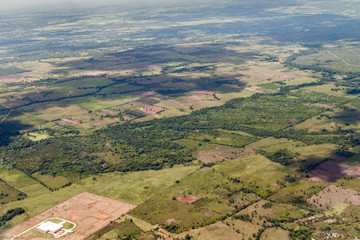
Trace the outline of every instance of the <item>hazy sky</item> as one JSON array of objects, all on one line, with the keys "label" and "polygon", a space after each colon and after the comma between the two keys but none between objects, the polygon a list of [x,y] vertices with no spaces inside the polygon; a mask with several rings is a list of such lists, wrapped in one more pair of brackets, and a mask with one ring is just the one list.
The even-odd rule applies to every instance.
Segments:
[{"label": "hazy sky", "polygon": [[[8,9],[12,8],[14,9],[18,8],[31,7],[38,7],[44,5],[65,4],[79,4],[90,3],[88,2],[94,3],[98,2],[98,3],[111,1],[116,2],[113,0],[64,0],[0,0],[1,5],[0,9]],[[121,0],[117,2],[123,2],[123,0]],[[124,0],[127,1],[129,0]]]},{"label": "hazy sky", "polygon": [[[137,5],[141,6],[142,5],[152,5],[158,3],[163,3],[167,4],[178,3],[193,2],[193,0],[0,0],[0,10],[12,9],[29,8],[41,8],[42,6],[46,7],[51,6],[55,6],[60,4],[66,6],[76,5],[80,5],[84,4],[84,6],[95,5],[100,5],[112,3],[115,3],[123,5],[133,5],[131,6]],[[198,0],[199,4],[201,2],[213,1],[211,0]]]}]

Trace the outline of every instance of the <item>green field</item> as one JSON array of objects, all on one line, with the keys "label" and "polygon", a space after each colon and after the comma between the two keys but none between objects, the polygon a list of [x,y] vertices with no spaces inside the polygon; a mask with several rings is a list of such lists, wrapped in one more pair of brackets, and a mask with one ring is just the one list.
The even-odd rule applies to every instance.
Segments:
[{"label": "green field", "polygon": [[50,189],[58,189],[63,187],[70,183],[70,181],[66,178],[62,176],[55,176],[37,174],[33,174],[33,177],[44,184]]},{"label": "green field", "polygon": [[[54,206],[84,191],[86,191],[104,196],[136,204],[139,204],[143,202],[147,199],[161,192],[165,188],[174,184],[176,180],[180,180],[197,169],[192,166],[190,167],[181,167],[156,171],[137,172],[125,174],[123,173],[115,173],[103,174],[82,180],[70,186],[54,192],[51,192],[37,196],[31,197],[21,201],[11,203],[3,206],[4,210],[13,208],[15,206],[21,206],[29,212],[33,216]],[[15,220],[11,223],[20,223]],[[38,202],[44,203],[39,206]],[[23,219],[22,217],[19,221]]]},{"label": "green field", "polygon": [[7,184],[7,183],[0,179],[0,204],[2,205],[11,202],[17,201],[25,198],[26,196],[26,195],[15,189]]},{"label": "green field", "polygon": [[28,70],[26,70],[13,66],[11,67],[1,67],[0,70],[0,76],[5,76],[15,74],[21,73],[28,72]]},{"label": "green field", "polygon": [[[226,0],[194,2],[182,1],[152,2],[148,4],[130,4],[114,1],[105,4],[94,1],[84,5],[44,5],[45,12],[33,6],[23,11],[7,11],[8,4],[0,8],[0,239],[5,231],[85,191],[136,205],[134,209],[117,219],[101,219],[106,225],[88,239],[170,239],[189,240],[238,239],[242,240],[325,239],[327,234],[339,233],[344,240],[360,236],[359,207],[360,180],[357,175],[347,176],[360,162],[360,37],[359,26],[360,6],[357,1],[337,0],[267,1],[263,0],[249,1]],[[331,183],[315,182],[327,178],[326,161],[342,168],[353,167]],[[53,236],[33,230],[22,237],[49,238]],[[65,222],[64,229],[73,229],[73,222]],[[100,218],[106,215],[91,213],[92,218]],[[49,220],[58,224],[60,220],[55,217]],[[337,219],[331,225],[326,219]],[[81,225],[75,215],[73,221]],[[16,9],[21,4],[12,3]]]},{"label": "green field", "polygon": [[2,179],[10,185],[21,192],[25,193],[27,196],[32,197],[39,195],[46,194],[50,192],[47,188],[42,185],[37,181],[30,177],[24,173],[16,169],[6,170],[8,169],[0,169],[0,178]]}]

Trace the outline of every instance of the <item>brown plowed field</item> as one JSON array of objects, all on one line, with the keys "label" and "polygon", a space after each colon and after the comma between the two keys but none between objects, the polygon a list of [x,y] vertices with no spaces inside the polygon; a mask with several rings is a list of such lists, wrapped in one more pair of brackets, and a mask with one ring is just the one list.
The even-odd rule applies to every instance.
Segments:
[{"label": "brown plowed field", "polygon": [[182,196],[176,199],[179,201],[187,203],[192,203],[198,200],[199,198],[196,197],[191,195],[184,195],[186,196]]},{"label": "brown plowed field", "polygon": [[[135,205],[97,195],[86,192],[83,192],[52,208],[32,218],[0,235],[0,239],[9,236],[19,234],[49,218],[57,217],[74,222],[78,225],[74,230],[75,234],[66,235],[64,239],[71,240],[81,240],[85,238],[104,227],[112,221],[120,217],[136,207]],[[27,237],[25,232],[20,239],[36,239]]]},{"label": "brown plowed field", "polygon": [[330,183],[334,182],[339,178],[345,174],[351,167],[350,165],[339,163],[327,161],[320,165],[310,173],[311,177],[310,180],[320,182],[326,183]]},{"label": "brown plowed field", "polygon": [[347,171],[346,172],[345,174],[354,178],[356,178],[360,179],[360,164],[358,164],[352,167]]}]

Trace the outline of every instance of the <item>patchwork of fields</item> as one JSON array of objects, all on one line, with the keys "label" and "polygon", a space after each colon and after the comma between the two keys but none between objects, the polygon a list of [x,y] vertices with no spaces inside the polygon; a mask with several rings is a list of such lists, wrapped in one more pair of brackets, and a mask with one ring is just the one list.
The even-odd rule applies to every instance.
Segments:
[{"label": "patchwork of fields", "polygon": [[186,240],[241,239],[245,240],[316,239],[357,239],[360,235],[360,85],[359,5],[354,1],[282,1],[241,1],[227,0],[222,2],[183,3],[147,4],[133,8],[125,5],[91,7],[14,15],[0,11],[0,178],[0,239],[49,239],[55,235],[36,231],[38,224],[48,220],[56,224],[62,222],[69,232],[63,239],[173,239]]}]

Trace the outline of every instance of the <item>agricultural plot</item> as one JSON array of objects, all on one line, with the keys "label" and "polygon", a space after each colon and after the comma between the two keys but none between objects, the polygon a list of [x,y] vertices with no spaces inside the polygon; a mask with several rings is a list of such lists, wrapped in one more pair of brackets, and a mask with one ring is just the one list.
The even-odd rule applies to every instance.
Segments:
[{"label": "agricultural plot", "polygon": [[11,67],[4,67],[0,68],[0,77],[3,76],[13,75],[25,72],[26,72],[28,71],[14,66]]},{"label": "agricultural plot", "polygon": [[360,179],[360,164],[353,166],[344,163],[340,163],[328,161],[320,164],[320,165],[310,173],[311,177],[310,180],[315,181],[326,183],[332,183],[334,182],[342,176],[346,175],[347,176],[353,178]]},{"label": "agricultural plot", "polygon": [[289,235],[289,232],[280,228],[267,228],[262,234],[260,240],[279,240],[277,239],[289,240],[291,239]]},{"label": "agricultural plot", "polygon": [[19,191],[24,193],[29,197],[33,197],[39,195],[45,194],[50,192],[48,189],[35,180],[24,173],[16,169],[9,169],[11,170],[4,169],[0,169],[0,179],[4,180],[7,184],[8,184]]},{"label": "agricultural plot", "polygon": [[239,158],[248,157],[255,154],[256,153],[252,150],[237,148],[225,146],[218,145],[214,145],[213,148],[206,149],[198,151],[197,156],[197,158],[201,161],[205,163],[210,163],[217,162],[225,160],[229,160]]},{"label": "agricultural plot", "polygon": [[[262,218],[269,219],[267,220],[276,219],[282,221],[292,222],[296,219],[300,219],[306,217],[309,212],[308,211],[294,206],[290,204],[272,203],[265,200],[261,200],[242,210],[238,213],[233,216],[236,218],[243,219],[247,219],[254,224],[263,222]],[[249,218],[246,217],[249,216]]]},{"label": "agricultural plot", "polygon": [[[131,237],[134,238],[144,240],[148,239],[149,240],[153,239],[154,237],[152,233],[154,233],[149,231],[154,229],[151,225],[151,229],[145,233],[142,229],[137,226],[132,219],[133,218],[126,218],[124,217],[120,219],[115,221],[103,229],[97,232],[92,236],[94,236],[98,239],[102,240],[111,239]],[[97,238],[98,235],[103,235],[99,238]]]},{"label": "agricultural plot", "polygon": [[331,48],[315,51],[313,53],[301,55],[291,62],[292,64],[311,69],[320,69],[337,72],[343,73],[352,72],[358,72],[358,68],[360,63],[360,60],[357,53],[360,51],[359,48],[348,47],[344,46],[339,46],[335,48]]},{"label": "agricultural plot", "polygon": [[[42,212],[84,191],[86,191],[119,200],[137,204],[141,204],[146,200],[160,193],[160,192],[174,184],[176,180],[180,180],[197,169],[196,167],[192,166],[188,167],[179,167],[170,169],[166,169],[158,171],[145,171],[126,174],[122,173],[110,173],[98,175],[95,178],[91,177],[84,179],[70,186],[54,192],[47,191],[48,193],[32,197],[29,197],[21,201],[15,202],[11,202],[3,206],[4,211],[20,206],[27,210],[28,213],[15,218],[4,227],[1,230],[7,229],[12,226],[15,226],[22,223],[30,217],[33,217]],[[40,201],[42,204],[38,205]]]},{"label": "agricultural plot", "polygon": [[325,116],[322,114],[318,116],[315,116],[307,120],[292,127],[291,129],[299,130],[306,129],[309,133],[314,132],[325,132],[325,131],[329,132],[336,131],[340,129],[344,126],[344,124],[338,123],[333,119],[331,118],[329,119],[330,116],[335,114],[327,113],[323,113],[327,115]]},{"label": "agricultural plot", "polygon": [[310,173],[311,178],[310,179],[311,181],[315,181],[325,183],[332,183],[336,181],[339,178],[347,173],[347,171],[352,167],[350,166],[345,164],[337,163],[329,161],[325,161],[327,162],[322,163],[315,169]]},{"label": "agricultural plot", "polygon": [[269,188],[279,180],[284,178],[288,174],[292,172],[291,170],[260,155],[252,156],[228,161],[214,166],[215,171],[219,172],[223,174],[228,177],[235,178],[239,179],[240,181],[244,181],[246,185],[250,188],[256,188],[258,185],[263,192],[267,187]]},{"label": "agricultural plot", "polygon": [[67,236],[67,239],[83,239],[100,229],[127,212],[136,207],[135,205],[92,194],[84,192],[38,215],[15,227],[7,231],[0,236],[4,238],[15,235],[16,236],[20,234],[26,239],[32,239],[33,236],[22,235],[22,233],[45,220],[51,218],[56,218],[67,219],[75,223],[76,223],[76,232]]},{"label": "agricultural plot", "polygon": [[342,204],[343,203],[349,203],[355,205],[360,205],[360,196],[358,192],[353,190],[347,189],[342,187],[338,187],[333,185],[329,186],[313,196],[309,199],[308,200],[309,203],[319,208],[324,210],[328,210]]},{"label": "agricultural plot", "polygon": [[286,186],[278,191],[270,197],[270,200],[283,203],[289,203],[296,204],[300,205],[305,203],[307,199],[308,199],[319,192],[324,189],[327,185],[318,182],[314,182],[302,179],[292,183],[287,184]]},{"label": "agricultural plot", "polygon": [[225,220],[226,225],[231,226],[229,227],[233,229],[232,230],[237,232],[239,234],[237,238],[246,239],[252,238],[257,235],[258,231],[263,228],[262,227],[256,224],[246,221],[241,220],[239,219],[229,218]]},{"label": "agricultural plot", "polygon": [[[303,90],[311,91],[319,93],[327,94],[331,96],[341,97],[345,98],[350,99],[356,98],[356,95],[351,95],[346,93],[347,88],[340,88],[334,85],[336,84],[332,83],[329,83],[331,84],[325,84],[317,86],[304,87]],[[333,99],[335,99],[334,97]]]},{"label": "agricultural plot", "polygon": [[339,148],[339,146],[332,144],[324,143],[326,144],[312,145],[299,148],[295,151],[299,153],[299,156],[295,157],[294,160],[296,162],[295,166],[296,165],[308,166],[313,164],[317,164],[332,156],[336,153]]},{"label": "agricultural plot", "polygon": [[46,185],[49,189],[57,189],[61,188],[65,186],[71,182],[70,180],[62,176],[57,176],[43,175],[36,173],[32,175],[35,178],[39,181]]},{"label": "agricultural plot", "polygon": [[187,137],[191,139],[214,144],[218,144],[242,148],[247,145],[252,143],[259,139],[255,137],[247,135],[247,136],[243,134],[239,134],[235,132],[229,132],[223,131],[214,130],[210,131],[200,131],[198,132],[196,131],[192,134]]},{"label": "agricultural plot", "polygon": [[17,190],[10,186],[5,182],[1,179],[0,180],[0,205],[5,204],[9,202],[20,200],[25,198],[26,196],[25,194]]},{"label": "agricultural plot", "polygon": [[[164,191],[160,195],[153,197],[137,207],[130,214],[152,224],[159,224],[164,229],[174,233],[182,232],[190,229],[194,227],[201,227],[212,223],[223,216],[230,213],[235,209],[235,205],[240,205],[243,203],[250,204],[258,199],[251,194],[244,194],[237,199],[235,195],[231,197],[229,188],[239,189],[240,186],[237,186],[222,176],[210,170],[204,171],[200,170],[181,180]],[[232,202],[229,198],[233,198]]]},{"label": "agricultural plot", "polygon": [[318,79],[309,77],[301,77],[303,78],[298,78],[291,80],[284,81],[282,82],[286,84],[287,85],[294,85],[296,86],[302,84],[316,82],[318,81]]}]

